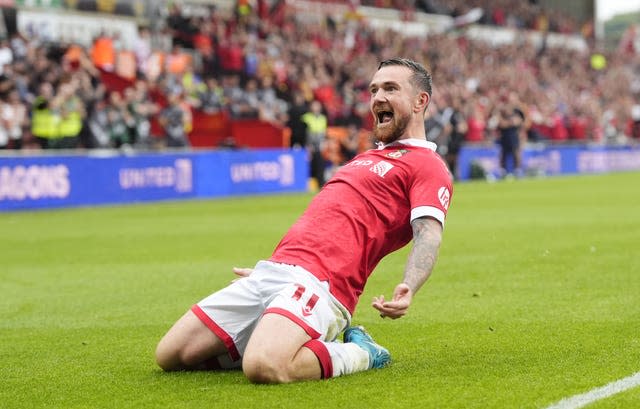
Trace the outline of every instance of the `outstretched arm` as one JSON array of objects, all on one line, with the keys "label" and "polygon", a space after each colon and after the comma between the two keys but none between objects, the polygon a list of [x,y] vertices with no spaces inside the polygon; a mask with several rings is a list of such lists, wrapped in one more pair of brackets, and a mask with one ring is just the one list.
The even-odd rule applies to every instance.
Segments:
[{"label": "outstretched arm", "polygon": [[413,245],[408,258],[402,283],[398,284],[394,290],[392,301],[385,301],[384,296],[375,297],[371,305],[380,312],[381,317],[400,318],[406,314],[414,295],[428,279],[436,262],[442,238],[442,225],[435,219],[428,217],[421,217],[412,221],[413,237]]}]

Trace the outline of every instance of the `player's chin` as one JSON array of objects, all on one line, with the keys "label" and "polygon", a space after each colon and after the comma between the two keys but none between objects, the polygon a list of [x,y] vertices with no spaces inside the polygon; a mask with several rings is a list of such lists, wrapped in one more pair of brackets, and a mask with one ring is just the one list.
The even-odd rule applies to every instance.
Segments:
[{"label": "player's chin", "polygon": [[386,144],[393,142],[398,139],[394,132],[392,127],[386,126],[378,126],[374,128],[373,134],[376,139]]}]

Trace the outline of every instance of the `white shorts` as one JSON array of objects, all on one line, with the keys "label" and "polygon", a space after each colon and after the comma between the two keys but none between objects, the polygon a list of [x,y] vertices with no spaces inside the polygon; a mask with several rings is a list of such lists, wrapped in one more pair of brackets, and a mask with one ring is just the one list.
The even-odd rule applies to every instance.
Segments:
[{"label": "white shorts", "polygon": [[311,338],[323,341],[334,341],[337,337],[349,324],[351,316],[347,309],[330,294],[328,283],[319,281],[315,276],[299,266],[263,261],[259,261],[251,275],[241,279],[207,297],[192,307],[192,311],[227,345],[230,357],[234,362],[241,359],[251,334],[263,314],[274,313],[284,316],[300,326]]}]

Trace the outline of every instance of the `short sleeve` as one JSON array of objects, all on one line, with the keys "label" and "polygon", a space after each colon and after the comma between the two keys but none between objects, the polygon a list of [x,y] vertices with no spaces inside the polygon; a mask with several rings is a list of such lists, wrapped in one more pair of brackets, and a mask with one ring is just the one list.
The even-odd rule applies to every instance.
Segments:
[{"label": "short sleeve", "polygon": [[452,177],[445,163],[435,154],[429,154],[426,161],[419,165],[410,186],[409,196],[411,205],[410,222],[420,217],[431,217],[437,220],[444,226],[447,213],[452,199],[453,189]]}]

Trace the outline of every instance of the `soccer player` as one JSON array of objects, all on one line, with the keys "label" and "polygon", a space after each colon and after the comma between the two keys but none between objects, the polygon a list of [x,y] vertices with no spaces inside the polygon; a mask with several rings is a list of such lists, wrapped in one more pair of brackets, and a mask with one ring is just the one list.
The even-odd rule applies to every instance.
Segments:
[{"label": "soccer player", "polygon": [[[414,240],[401,282],[394,289],[390,301],[382,295],[373,299],[372,305],[382,317],[397,319],[406,314],[414,296],[428,278],[436,262],[446,215],[452,192],[452,179],[447,167],[435,151],[436,145],[425,140],[424,115],[431,97],[431,75],[422,65],[407,59],[395,58],[381,62],[370,83],[370,109],[374,117],[374,133],[380,147],[361,153],[339,170],[313,199],[306,210],[284,236],[268,260],[259,261],[253,269],[234,269],[240,278],[196,304],[179,319],[158,344],[155,358],[163,370],[232,368],[241,366],[249,381],[257,383],[277,383],[328,378],[386,366],[391,360],[388,350],[377,344],[362,327],[350,327],[351,317],[369,276],[383,257]],[[343,342],[336,341],[343,331]]]}]

